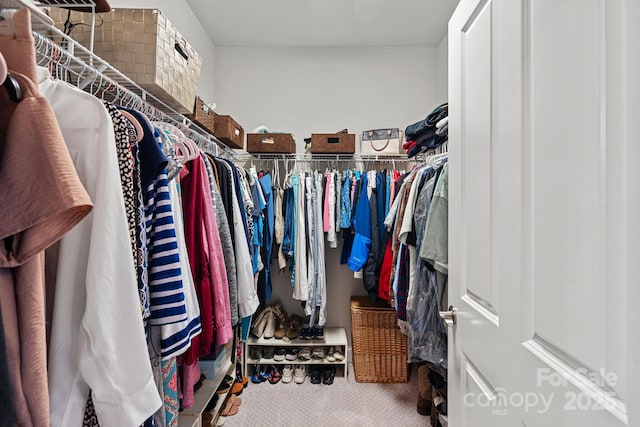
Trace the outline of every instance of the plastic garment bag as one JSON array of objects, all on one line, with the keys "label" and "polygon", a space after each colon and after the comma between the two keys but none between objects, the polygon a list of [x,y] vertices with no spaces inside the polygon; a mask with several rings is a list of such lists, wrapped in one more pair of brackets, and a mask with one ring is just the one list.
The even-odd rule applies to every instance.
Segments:
[{"label": "plastic garment bag", "polygon": [[418,362],[425,361],[435,366],[447,369],[447,329],[439,313],[439,298],[437,285],[436,272],[428,263],[420,259],[414,284],[419,289],[416,289],[415,302],[411,308],[407,307],[407,320],[410,326],[410,330],[407,341],[408,345],[408,362]]}]

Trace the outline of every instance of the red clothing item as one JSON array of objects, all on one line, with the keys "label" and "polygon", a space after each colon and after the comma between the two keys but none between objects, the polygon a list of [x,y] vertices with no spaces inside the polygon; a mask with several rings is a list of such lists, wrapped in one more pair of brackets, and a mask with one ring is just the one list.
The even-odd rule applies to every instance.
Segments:
[{"label": "red clothing item", "polygon": [[381,267],[379,283],[378,290],[378,294],[379,298],[389,301],[389,298],[391,286],[391,273],[393,260],[392,243],[392,239],[389,237],[386,247],[383,260]]},{"label": "red clothing item", "polygon": [[200,308],[201,315],[202,333],[192,339],[190,347],[184,355],[185,363],[189,365],[196,363],[199,357],[208,354],[214,339],[213,314],[213,289],[207,253],[206,239],[204,225],[204,196],[202,190],[202,163],[196,160],[187,163],[181,174],[181,184],[185,240],[192,274]]}]

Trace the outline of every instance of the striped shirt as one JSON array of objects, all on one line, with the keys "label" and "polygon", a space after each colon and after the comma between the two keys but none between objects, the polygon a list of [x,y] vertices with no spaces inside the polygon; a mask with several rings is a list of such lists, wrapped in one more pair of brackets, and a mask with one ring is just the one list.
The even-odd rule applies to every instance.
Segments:
[{"label": "striped shirt", "polygon": [[147,238],[150,305],[150,312],[149,323],[153,325],[162,325],[180,322],[187,319],[178,247],[167,178],[166,170],[162,170],[147,188],[145,196],[145,226]]}]

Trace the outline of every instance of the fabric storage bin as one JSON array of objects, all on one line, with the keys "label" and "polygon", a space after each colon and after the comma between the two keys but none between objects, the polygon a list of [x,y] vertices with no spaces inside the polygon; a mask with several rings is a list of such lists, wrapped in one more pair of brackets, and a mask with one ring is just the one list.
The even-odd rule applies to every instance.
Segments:
[{"label": "fabric storage bin", "polygon": [[[124,8],[101,14],[102,24],[95,27],[94,53],[112,65],[143,88],[180,113],[187,114],[192,112],[202,63],[201,57],[188,43],[165,16],[158,9],[128,9]],[[88,25],[76,25],[70,36],[85,46],[89,46],[91,29]],[[67,16],[68,10],[53,7],[50,13],[58,28],[62,28]],[[71,12],[71,22],[90,22],[90,14],[79,12]]]},{"label": "fabric storage bin", "polygon": [[242,149],[244,146],[244,130],[230,115],[221,115],[213,113],[215,114],[214,136],[230,148]]},{"label": "fabric storage bin", "polygon": [[296,150],[295,142],[291,134],[279,133],[258,133],[256,134],[247,134],[247,146],[246,151],[250,153],[271,153],[294,154]]},{"label": "fabric storage bin", "polygon": [[327,153],[330,154],[355,154],[355,134],[342,133],[344,134],[311,134],[311,154],[317,154]]},{"label": "fabric storage bin", "polygon": [[352,345],[353,363],[356,382],[389,383],[407,382],[408,378],[407,347],[407,340],[398,327],[395,310],[384,304],[371,305],[368,296],[351,298]]},{"label": "fabric storage bin", "polygon": [[195,103],[192,114],[187,114],[186,117],[196,123],[204,129],[210,133],[214,135],[215,115],[214,111],[209,108],[200,97],[196,97]]}]

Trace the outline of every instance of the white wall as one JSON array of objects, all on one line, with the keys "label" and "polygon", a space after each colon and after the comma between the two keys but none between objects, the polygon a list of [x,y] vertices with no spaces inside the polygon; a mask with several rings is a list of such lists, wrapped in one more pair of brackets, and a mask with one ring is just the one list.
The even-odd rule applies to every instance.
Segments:
[{"label": "white wall", "polygon": [[151,8],[160,9],[183,36],[196,50],[201,56],[203,60],[200,79],[198,85],[197,94],[207,102],[215,102],[215,82],[213,77],[215,68],[216,47],[185,0],[110,0],[110,5],[114,8]]},{"label": "white wall", "polygon": [[436,48],[437,64],[437,94],[440,104],[448,100],[448,35],[445,36]]},{"label": "white wall", "polygon": [[[346,127],[351,132],[357,133],[369,128],[396,127],[404,129],[407,125],[424,118],[438,103],[437,84],[436,48],[235,48],[218,46],[217,51],[215,79],[217,112],[233,115],[246,130],[250,131],[258,125],[266,125],[272,129],[293,132],[300,153],[305,145],[303,139],[313,132],[336,131]],[[328,307],[327,326],[344,326],[350,334],[350,310],[349,301],[351,295],[366,295],[361,279],[356,280],[346,266],[340,265],[341,243],[338,249],[326,249],[326,264],[328,288]],[[273,272],[274,298],[282,300],[288,312],[303,313],[299,303],[293,300],[289,273],[280,274]]]},{"label": "white wall", "polygon": [[217,112],[234,116],[247,132],[263,124],[273,130],[293,132],[300,153],[304,146],[303,140],[313,132],[334,132],[344,128],[356,133],[366,129],[392,127],[402,128],[424,117],[438,102],[436,91],[436,49],[426,47],[328,48],[279,48],[217,47],[215,76]]}]

